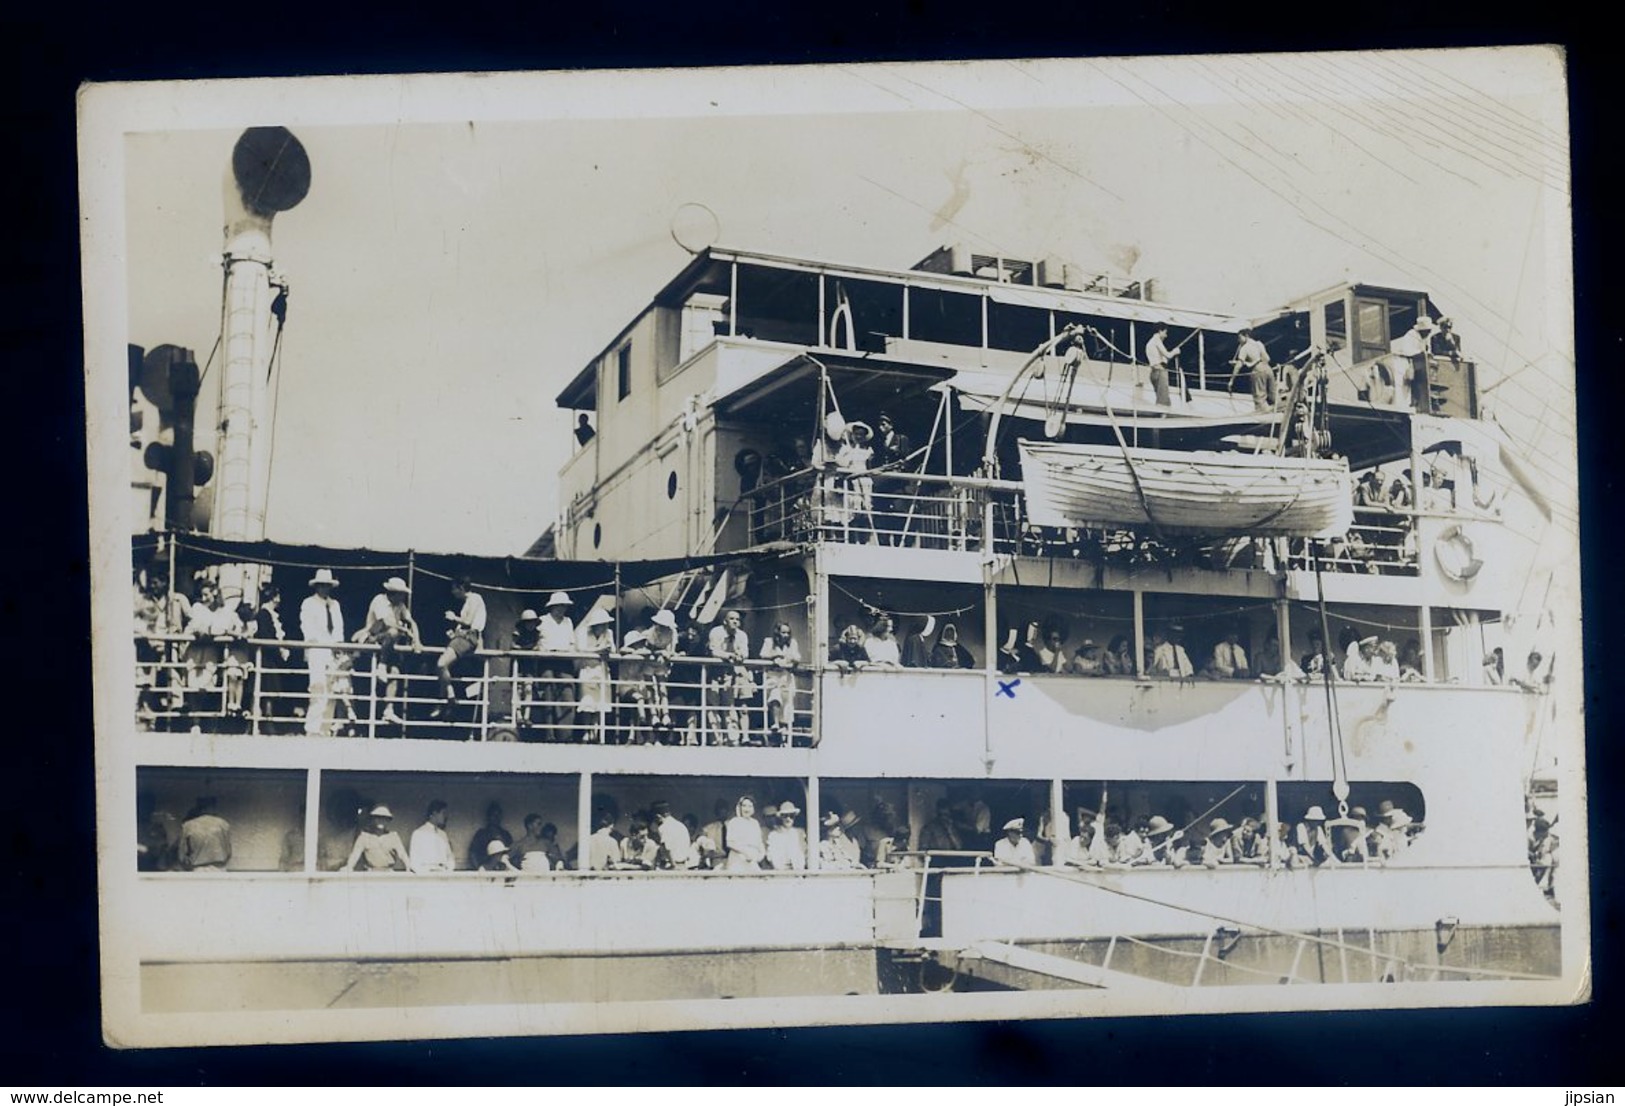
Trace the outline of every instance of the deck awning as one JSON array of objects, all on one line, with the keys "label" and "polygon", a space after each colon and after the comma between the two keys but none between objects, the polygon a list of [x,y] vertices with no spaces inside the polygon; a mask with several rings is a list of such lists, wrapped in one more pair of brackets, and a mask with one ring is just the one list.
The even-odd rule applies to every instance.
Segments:
[{"label": "deck awning", "polygon": [[782,364],[717,399],[716,410],[727,416],[781,422],[816,419],[821,376],[826,370],[843,412],[875,412],[929,391],[936,384],[952,376],[954,370],[858,354],[819,353],[816,358],[800,353],[791,356]]},{"label": "deck awning", "polygon": [[[527,591],[574,590],[612,587],[618,579],[623,587],[640,587],[682,572],[731,563],[766,560],[781,556],[785,550],[770,547],[712,556],[619,561],[581,561],[316,546],[267,541],[233,541],[200,534],[172,534],[178,548],[190,563],[259,563],[294,569],[402,573],[409,566],[446,580],[467,574],[477,587]],[[164,534],[150,533],[134,536],[133,549],[137,564],[152,559]]]}]

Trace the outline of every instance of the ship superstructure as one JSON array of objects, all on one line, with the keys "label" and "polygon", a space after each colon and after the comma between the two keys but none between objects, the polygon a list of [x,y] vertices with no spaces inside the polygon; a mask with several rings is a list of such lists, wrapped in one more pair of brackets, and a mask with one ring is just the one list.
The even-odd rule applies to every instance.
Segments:
[{"label": "ship superstructure", "polygon": [[[213,565],[270,564],[286,638],[239,633],[200,677],[196,637],[171,622],[137,658],[136,824],[155,850],[198,794],[232,811],[234,854],[220,878],[152,870],[139,879],[135,940],[146,1010],[180,1012],[485,1002],[516,1006],[919,992],[944,986],[1152,993],[1204,984],[1552,979],[1560,974],[1559,913],[1530,870],[1526,790],[1549,716],[1550,651],[1504,617],[1526,586],[1538,512],[1499,428],[1479,420],[1475,360],[1432,332],[1442,312],[1424,291],[1346,283],[1249,319],[1173,306],[1056,264],[941,250],[914,268],[889,271],[713,247],[696,255],[556,397],[581,420],[545,559],[318,549],[167,534],[137,541],[138,569],[166,568],[170,587]],[[791,807],[802,867],[592,871],[595,841],[620,847],[640,813],[661,802],[713,846],[742,799]],[[448,802],[459,871],[362,876],[342,871],[368,811],[387,804],[404,840],[436,799]],[[314,729],[298,608],[324,571],[335,575],[351,673]],[[490,816],[516,837],[530,812],[554,826],[560,859],[545,876],[484,870],[469,848]],[[1122,504],[1072,518],[1066,495],[1036,503],[1025,466],[1058,450],[1084,492],[1115,479]],[[487,603],[482,647],[453,663],[449,705],[436,666],[462,577]],[[407,590],[422,649],[351,640],[391,580]],[[1181,863],[1116,864],[1094,838],[1166,824],[1181,832]],[[1344,475],[1312,526],[1291,522],[1309,460]],[[1248,817],[1260,826],[1257,856],[1236,864],[1203,852]],[[1032,864],[993,864],[993,845],[1013,821],[1035,846]],[[538,646],[528,628],[562,611],[576,648]],[[832,862],[825,817],[859,849],[861,868]],[[1332,856],[1298,863],[1305,824]],[[1269,382],[1247,367],[1249,339],[1269,352]],[[1190,458],[1243,457],[1238,478]],[[1155,334],[1172,355],[1154,373],[1144,352]],[[1254,479],[1294,488],[1277,510]],[[1186,496],[1196,505],[1176,526],[1163,505]]]}]

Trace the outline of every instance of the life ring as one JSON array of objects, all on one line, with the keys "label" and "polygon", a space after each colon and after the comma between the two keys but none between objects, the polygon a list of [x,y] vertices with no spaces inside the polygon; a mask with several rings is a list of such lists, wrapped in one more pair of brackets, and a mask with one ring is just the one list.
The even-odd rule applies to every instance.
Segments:
[{"label": "life ring", "polygon": [[1483,561],[1477,557],[1473,541],[1460,524],[1449,527],[1440,534],[1433,545],[1435,559],[1441,572],[1448,578],[1457,582],[1470,582],[1483,567]]}]

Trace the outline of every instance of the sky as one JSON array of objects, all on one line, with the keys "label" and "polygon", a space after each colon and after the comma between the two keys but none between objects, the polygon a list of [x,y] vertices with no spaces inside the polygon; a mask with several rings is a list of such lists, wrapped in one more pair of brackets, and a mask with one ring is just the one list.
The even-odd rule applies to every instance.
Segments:
[{"label": "sky", "polygon": [[[1132,278],[1155,277],[1170,302],[1253,314],[1348,278],[1426,289],[1456,322],[1469,354],[1480,359],[1487,405],[1552,490],[1565,531],[1574,524],[1573,354],[1567,134],[1561,55],[1534,49],[1130,59],[206,83],[132,87],[123,116],[122,212],[127,341],[190,346],[204,362],[220,329],[222,186],[231,149],[244,125],[286,124],[307,148],[314,176],[307,200],[274,220],[274,261],[291,286],[281,359],[267,536],[293,542],[499,554],[523,552],[555,517],[555,474],[569,453],[571,417],[553,406],[554,395],[688,260],[670,232],[679,207],[700,202],[717,214],[720,245],[901,269],[951,241],[1015,257],[1051,256]],[[214,397],[206,383],[198,425],[211,426]]]}]

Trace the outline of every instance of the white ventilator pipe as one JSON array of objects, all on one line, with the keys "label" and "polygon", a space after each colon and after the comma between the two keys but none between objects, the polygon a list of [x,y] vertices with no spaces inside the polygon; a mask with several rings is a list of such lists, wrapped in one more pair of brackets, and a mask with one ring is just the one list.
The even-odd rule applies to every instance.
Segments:
[{"label": "white ventilator pipe", "polygon": [[[285,284],[272,268],[272,222],[276,212],[300,202],[309,183],[308,161],[296,138],[281,128],[253,128],[240,138],[224,178],[224,270],[222,359],[219,370],[218,432],[214,506],[210,530],[217,538],[255,542],[264,539],[271,455],[271,362],[280,326],[271,308]],[[228,565],[221,568],[222,589],[254,598],[262,581],[262,569],[252,565]]]}]

